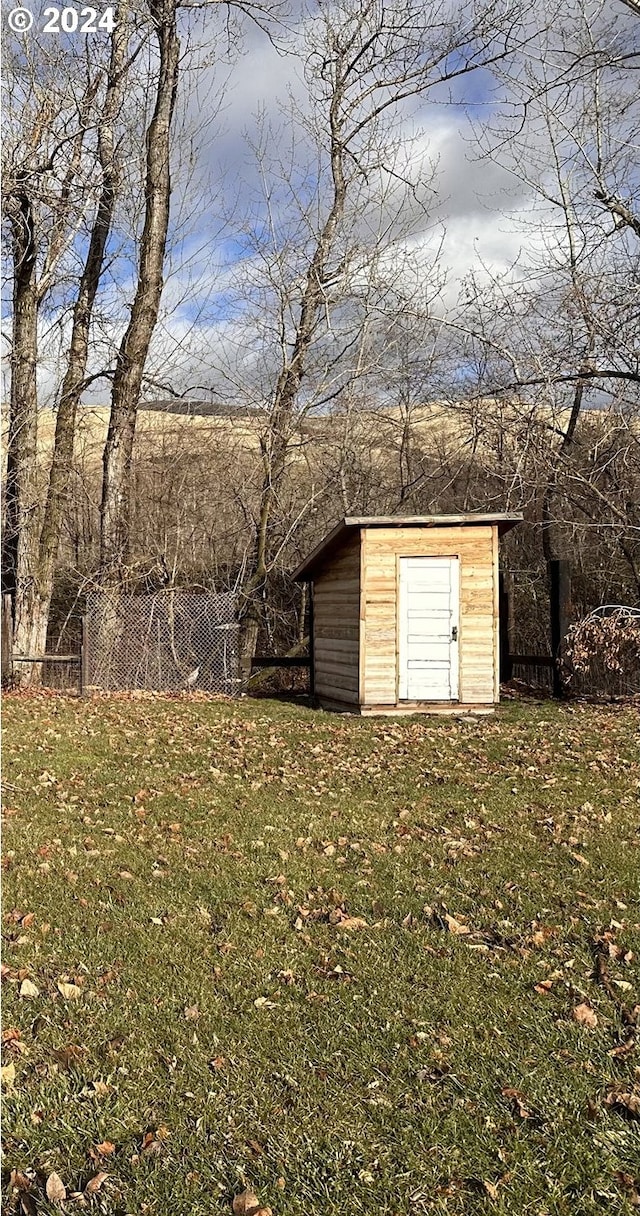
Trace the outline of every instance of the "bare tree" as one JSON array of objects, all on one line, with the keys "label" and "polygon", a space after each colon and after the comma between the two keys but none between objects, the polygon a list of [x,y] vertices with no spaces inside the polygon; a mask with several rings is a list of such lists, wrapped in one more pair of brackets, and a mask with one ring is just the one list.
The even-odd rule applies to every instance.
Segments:
[{"label": "bare tree", "polygon": [[[585,483],[582,445],[589,432],[582,422],[586,410],[610,411],[617,417],[640,411],[640,356],[637,343],[638,242],[640,208],[633,142],[640,115],[635,69],[640,55],[640,26],[619,13],[597,11],[577,0],[563,12],[561,21],[541,31],[537,55],[514,60],[503,77],[512,118],[505,117],[500,127],[476,132],[484,150],[529,188],[531,203],[526,222],[529,247],[512,274],[495,280],[491,288],[468,282],[465,304],[454,323],[470,337],[469,352],[483,349],[487,358],[482,392],[519,398],[521,415],[529,411],[533,443],[540,452],[535,476],[545,557],[562,557],[572,523],[581,518],[590,527],[594,518],[577,507],[571,492],[577,476]],[[623,510],[606,490],[608,472],[599,441],[589,457],[591,493],[581,497],[601,519],[605,511],[627,552],[640,523],[636,506],[630,502]]]},{"label": "bare tree", "polygon": [[[44,651],[63,511],[68,491],[77,408],[85,384],[92,313],[100,281],[116,197],[115,123],[122,103],[128,38],[126,22],[120,23],[105,47],[98,46],[91,58],[61,52],[49,57],[35,42],[24,55],[16,54],[12,63],[12,83],[5,149],[5,211],[11,230],[13,281],[11,387],[5,503],[4,578],[13,598],[13,646],[18,653],[36,655]],[[47,491],[43,488],[38,461],[38,400],[37,371],[40,331],[48,311],[63,313],[68,305],[72,313],[66,369],[57,402],[56,424]],[[76,277],[74,245],[86,219],[90,227],[83,266]],[[24,683],[39,680],[38,665],[19,671]]]},{"label": "bare tree", "polygon": [[176,0],[151,0],[150,14],[157,43],[158,62],[155,83],[155,107],[146,135],[146,166],[144,186],[144,218],[136,286],[129,321],[119,349],[112,388],[110,422],[103,458],[103,482],[101,510],[100,569],[104,582],[121,580],[128,555],[130,508],[130,471],[138,404],[145,364],[158,315],[162,291],[171,193],[171,124],[175,106],[180,56]]},{"label": "bare tree", "polygon": [[[149,0],[149,12],[157,48],[157,61],[154,74],[154,108],[145,138],[146,153],[143,192],[143,221],[133,299],[128,323],[119,348],[112,385],[109,427],[103,455],[100,544],[100,579],[103,585],[117,586],[126,579],[129,567],[131,528],[131,471],[137,417],[147,359],[159,317],[167,253],[172,191],[172,128],[175,112],[181,61],[179,22],[181,7],[179,0]],[[232,10],[266,28],[277,19],[278,5],[267,6],[248,0],[226,3],[214,0],[211,5],[185,4],[185,41],[189,43],[192,23],[190,10],[225,10],[224,56],[230,57],[239,36],[238,27],[230,24]],[[209,113],[216,113],[218,100],[209,96]],[[211,26],[205,29],[207,39],[211,39]]]},{"label": "bare tree", "polygon": [[[517,6],[482,4],[460,13],[459,5],[408,1],[387,7],[376,1],[341,0],[336,4],[321,4],[305,22],[301,54],[308,101],[290,115],[290,166],[263,166],[268,206],[259,216],[255,231],[269,234],[256,240],[256,257],[265,268],[271,291],[271,345],[262,348],[262,401],[266,415],[262,443],[262,483],[252,559],[243,590],[245,617],[245,656],[254,648],[265,581],[282,547],[281,530],[277,526],[291,448],[298,443],[300,418],[326,407],[367,371],[377,355],[370,342],[370,321],[385,297],[384,277],[392,272],[393,259],[405,257],[408,231],[425,225],[426,190],[408,167],[401,122],[425,95],[445,96],[453,82],[509,56]],[[289,184],[288,204],[276,196],[271,183],[278,179]],[[283,204],[296,221],[283,239],[281,209]],[[281,146],[288,138],[280,131],[276,142]]]}]

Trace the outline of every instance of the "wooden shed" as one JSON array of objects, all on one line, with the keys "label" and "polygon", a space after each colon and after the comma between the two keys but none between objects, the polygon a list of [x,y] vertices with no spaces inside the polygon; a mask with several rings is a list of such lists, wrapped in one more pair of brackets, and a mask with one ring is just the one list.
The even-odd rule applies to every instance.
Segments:
[{"label": "wooden shed", "polygon": [[401,517],[345,517],[294,572],[294,579],[311,583],[312,599],[311,655],[312,687],[322,707],[367,714],[386,714],[490,710],[499,699],[499,593],[498,540],[523,517],[513,514],[467,514]]}]

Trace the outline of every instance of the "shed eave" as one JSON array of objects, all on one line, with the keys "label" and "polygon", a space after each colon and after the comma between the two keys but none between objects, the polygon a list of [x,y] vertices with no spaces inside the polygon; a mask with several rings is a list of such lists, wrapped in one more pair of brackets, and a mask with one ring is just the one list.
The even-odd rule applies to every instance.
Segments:
[{"label": "shed eave", "polygon": [[503,535],[524,519],[522,513],[468,513],[453,515],[343,517],[293,573],[294,581],[310,581],[319,568],[325,563],[331,552],[338,548],[349,531],[380,527],[441,527],[487,525],[494,525],[498,527],[499,535]]}]

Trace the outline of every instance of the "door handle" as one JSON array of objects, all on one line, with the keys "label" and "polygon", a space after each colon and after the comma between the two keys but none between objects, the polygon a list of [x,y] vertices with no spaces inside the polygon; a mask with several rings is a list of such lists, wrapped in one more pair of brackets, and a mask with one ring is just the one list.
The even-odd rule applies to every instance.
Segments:
[{"label": "door handle", "polygon": [[453,642],[457,642],[458,638],[458,629],[457,625],[452,627],[451,637],[451,641]]}]

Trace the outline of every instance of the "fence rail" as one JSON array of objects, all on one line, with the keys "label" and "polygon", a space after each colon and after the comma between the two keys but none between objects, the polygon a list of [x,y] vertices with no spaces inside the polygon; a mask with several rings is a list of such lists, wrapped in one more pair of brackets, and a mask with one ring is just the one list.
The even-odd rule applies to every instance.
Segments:
[{"label": "fence rail", "polygon": [[555,661],[551,656],[516,654],[508,654],[508,661],[511,666],[519,665],[523,666],[548,668],[552,669],[555,665]]},{"label": "fence rail", "polygon": [[311,665],[311,658],[308,654],[296,657],[288,656],[279,657],[259,656],[253,656],[251,663],[251,668],[286,668],[305,667],[309,668]]},{"label": "fence rail", "polygon": [[19,655],[13,654],[11,660],[14,664],[16,662],[39,663],[80,663],[82,657],[78,654],[59,654],[55,653],[45,653],[40,655],[30,656]]}]

